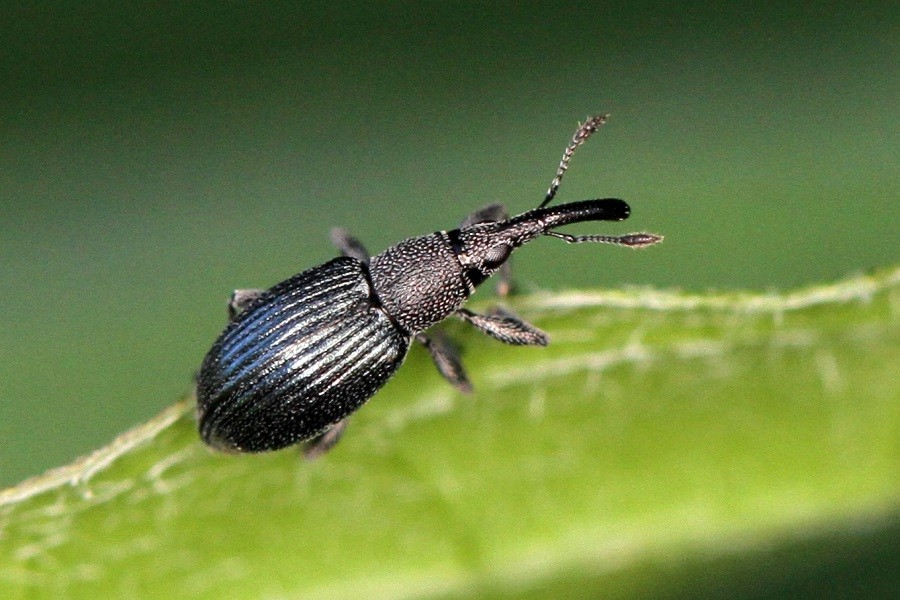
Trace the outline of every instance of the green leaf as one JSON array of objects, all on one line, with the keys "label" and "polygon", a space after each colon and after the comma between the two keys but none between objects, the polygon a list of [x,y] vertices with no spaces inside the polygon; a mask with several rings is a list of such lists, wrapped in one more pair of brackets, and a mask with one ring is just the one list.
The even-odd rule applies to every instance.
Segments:
[{"label": "green leaf", "polygon": [[511,302],[514,309],[552,335],[548,348],[512,348],[484,338],[455,323],[447,327],[462,346],[477,393],[466,398],[441,381],[423,350],[415,349],[398,376],[353,418],[344,440],[320,461],[304,462],[294,450],[251,456],[217,455],[198,442],[189,398],[80,461],[0,493],[0,594],[3,598],[160,597],[444,598],[569,597],[657,598],[686,597],[900,597],[900,368],[900,268],[786,294],[687,294],[640,290],[579,292],[525,297]]}]

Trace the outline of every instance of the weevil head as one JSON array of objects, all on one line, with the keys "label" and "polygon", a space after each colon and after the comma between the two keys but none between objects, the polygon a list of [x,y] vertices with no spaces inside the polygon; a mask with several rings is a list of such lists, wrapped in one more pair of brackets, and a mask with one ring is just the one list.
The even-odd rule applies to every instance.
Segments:
[{"label": "weevil head", "polygon": [[556,228],[568,224],[589,221],[617,221],[627,219],[631,210],[623,200],[609,198],[584,201],[538,208],[503,221],[480,223],[452,231],[448,233],[459,261],[465,271],[468,280],[476,286],[496,272],[509,258],[513,250],[538,237],[551,233]]},{"label": "weevil head", "polygon": [[540,226],[536,223],[527,223],[511,224],[511,220],[481,223],[460,229],[448,232],[453,248],[469,282],[474,286],[479,285],[498,270],[509,258],[513,250],[541,234]]}]

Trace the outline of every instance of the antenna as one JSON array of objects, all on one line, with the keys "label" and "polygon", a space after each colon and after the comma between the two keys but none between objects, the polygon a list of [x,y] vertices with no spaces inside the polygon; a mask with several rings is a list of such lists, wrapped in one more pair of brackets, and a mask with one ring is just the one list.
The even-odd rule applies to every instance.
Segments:
[{"label": "antenna", "polygon": [[605,123],[610,115],[597,115],[587,119],[585,123],[580,125],[573,136],[571,141],[565,150],[557,170],[556,176],[554,177],[543,201],[537,208],[542,208],[551,202],[555,196],[560,186],[563,176],[568,168],[568,164],[576,149],[586,141],[599,127]]}]

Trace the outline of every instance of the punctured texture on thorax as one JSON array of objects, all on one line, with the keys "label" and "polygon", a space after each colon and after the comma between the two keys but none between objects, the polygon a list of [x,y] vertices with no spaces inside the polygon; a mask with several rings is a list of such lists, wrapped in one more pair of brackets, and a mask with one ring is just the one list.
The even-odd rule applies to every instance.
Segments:
[{"label": "punctured texture on thorax", "polygon": [[469,293],[459,261],[444,232],[408,239],[372,258],[370,272],[375,290],[386,311],[403,329],[412,334],[423,330],[447,317],[465,301]]}]

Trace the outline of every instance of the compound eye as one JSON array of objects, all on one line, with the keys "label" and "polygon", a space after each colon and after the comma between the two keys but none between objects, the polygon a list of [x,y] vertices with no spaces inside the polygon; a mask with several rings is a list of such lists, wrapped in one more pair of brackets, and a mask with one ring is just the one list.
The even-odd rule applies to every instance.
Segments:
[{"label": "compound eye", "polygon": [[499,244],[490,248],[485,254],[483,261],[484,267],[492,270],[497,268],[507,260],[511,252],[512,248],[506,244]]}]

